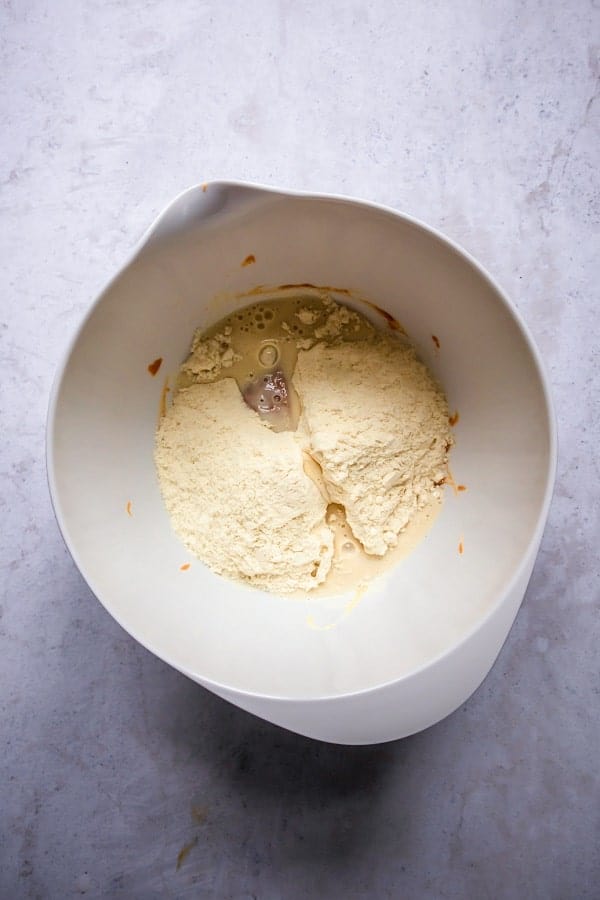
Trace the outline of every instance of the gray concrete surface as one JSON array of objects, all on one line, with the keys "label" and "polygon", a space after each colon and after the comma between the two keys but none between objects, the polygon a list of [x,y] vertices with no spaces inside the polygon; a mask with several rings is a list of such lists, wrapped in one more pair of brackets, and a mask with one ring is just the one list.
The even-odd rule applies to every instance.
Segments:
[{"label": "gray concrete surface", "polygon": [[[2,487],[0,698],[0,897],[7,898],[123,897],[128,898],[474,898],[598,898],[599,889],[599,453],[598,303],[600,10],[598,2],[538,0],[352,3],[71,0],[5,0],[0,6],[0,179]],[[476,255],[504,285],[529,324],[549,366],[559,420],[561,453],[557,488],[543,544],[522,610],[492,674],[466,705],[436,728],[396,744],[355,749],[320,745],[255,720],[191,684],[133,642],[98,605],[65,550],[51,511],[44,471],[44,423],[49,386],[66,342],[90,302],[159,210],[179,189],[220,176],[358,195],[398,207],[438,226]]]}]

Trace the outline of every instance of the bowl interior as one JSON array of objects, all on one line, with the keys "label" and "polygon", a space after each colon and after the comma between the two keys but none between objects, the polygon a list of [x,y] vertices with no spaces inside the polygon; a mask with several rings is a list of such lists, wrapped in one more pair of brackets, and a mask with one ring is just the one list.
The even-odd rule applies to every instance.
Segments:
[{"label": "bowl interior", "polygon": [[[159,224],[135,258],[108,287],[83,323],[55,386],[49,421],[49,476],[58,519],[77,564],[101,602],[129,632],[159,656],[196,679],[254,693],[299,699],[342,694],[375,686],[410,673],[455,645],[501,600],[503,590],[527,552],[539,524],[552,463],[552,426],[542,377],[528,338],[491,281],[458,250],[422,226],[384,210],[344,200],[229,189],[210,184],[206,193],[198,189],[180,199],[168,223]],[[443,510],[430,533],[408,558],[352,605],[352,596],[325,600],[280,598],[223,580],[191,557],[170,528],[153,467],[153,442],[165,376],[174,374],[187,352],[194,327],[208,325],[247,301],[234,296],[259,284],[307,283],[351,288],[398,317],[445,388],[451,409],[460,413],[450,465],[455,480],[468,488],[457,496],[447,487]],[[164,360],[156,377],[149,374],[148,364],[160,356]],[[240,265],[252,253],[255,264]]]}]

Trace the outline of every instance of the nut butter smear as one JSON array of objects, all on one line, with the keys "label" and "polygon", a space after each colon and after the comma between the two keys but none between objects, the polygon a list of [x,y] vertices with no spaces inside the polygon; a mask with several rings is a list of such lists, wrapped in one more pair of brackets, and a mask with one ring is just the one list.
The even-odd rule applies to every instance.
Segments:
[{"label": "nut butter smear", "polygon": [[336,302],[326,290],[295,289],[292,296],[260,301],[231,314],[210,329],[194,333],[190,354],[179,371],[173,399],[158,427],[155,456],[162,494],[174,529],[188,549],[219,574],[277,593],[338,594],[366,583],[408,553],[429,529],[440,506],[451,439],[446,398],[403,334],[383,334],[360,314]]}]

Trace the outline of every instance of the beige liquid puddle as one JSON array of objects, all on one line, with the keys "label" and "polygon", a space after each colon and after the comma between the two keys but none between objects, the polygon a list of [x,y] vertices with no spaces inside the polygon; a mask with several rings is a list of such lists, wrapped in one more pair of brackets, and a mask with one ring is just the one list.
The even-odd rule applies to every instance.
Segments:
[{"label": "beige liquid puddle", "polygon": [[[210,381],[234,377],[242,394],[259,401],[257,411],[276,431],[296,429],[301,411],[300,401],[293,387],[292,379],[299,349],[308,349],[318,341],[327,341],[333,338],[356,341],[368,339],[373,326],[359,313],[360,325],[354,320],[341,328],[337,334],[319,334],[319,329],[325,328],[329,315],[339,306],[339,302],[332,303],[329,293],[317,289],[272,299],[266,299],[237,310],[202,333],[202,340],[213,338],[230,329],[231,344],[239,358]],[[442,506],[441,500],[434,500],[418,511],[398,537],[398,543],[382,557],[367,554],[347,523],[344,507],[329,503],[326,520],[334,535],[334,555],[331,569],[324,583],[309,592],[295,592],[288,596],[299,598],[330,597],[356,590],[355,598],[348,606],[346,613],[356,606],[370,582],[392,568],[415,548],[430,530]],[[328,496],[319,465],[305,452],[304,470],[319,488],[326,501]],[[175,390],[184,389],[198,380],[188,372],[179,372]],[[278,375],[285,379],[288,395],[284,397]]]},{"label": "beige liquid puddle", "polygon": [[[307,291],[290,296],[260,301],[236,311],[203,332],[202,337],[207,340],[223,334],[226,329],[231,329],[230,337],[232,346],[241,358],[223,370],[216,378],[233,377],[243,395],[250,393],[257,402],[257,411],[276,431],[296,429],[301,410],[299,399],[293,387],[292,378],[297,359],[298,348],[307,349],[319,340],[327,340],[327,337],[316,337],[315,332],[324,327],[329,316],[338,307],[325,291]],[[366,339],[370,332],[370,324],[360,316],[360,327],[353,323],[340,329],[342,336],[356,340]],[[184,372],[178,376],[177,388],[185,388],[194,382],[194,377]],[[281,395],[277,378],[278,373],[284,377],[287,388],[287,397]]]},{"label": "beige liquid puddle", "polygon": [[415,513],[408,524],[398,537],[398,544],[381,557],[367,554],[360,543],[354,537],[346,519],[343,507],[333,504],[328,508],[327,521],[334,533],[334,554],[332,566],[325,582],[310,592],[309,597],[319,597],[340,595],[352,590],[364,587],[393,567],[413,551],[431,529],[442,507],[442,500],[434,500]]},{"label": "beige liquid puddle", "polygon": [[[405,528],[399,533],[397,545],[389,549],[385,555],[380,557],[366,553],[361,543],[354,536],[346,518],[344,507],[338,504],[329,503],[326,516],[326,520],[334,535],[334,551],[332,565],[325,581],[311,591],[308,596],[315,597],[333,596],[364,587],[374,579],[382,575],[414,550],[432,527],[442,507],[442,499],[432,499],[427,505],[416,511]],[[319,464],[305,453],[303,466],[306,473],[316,484],[325,500],[328,501],[328,495]],[[299,598],[307,595],[300,591],[291,595]]]}]

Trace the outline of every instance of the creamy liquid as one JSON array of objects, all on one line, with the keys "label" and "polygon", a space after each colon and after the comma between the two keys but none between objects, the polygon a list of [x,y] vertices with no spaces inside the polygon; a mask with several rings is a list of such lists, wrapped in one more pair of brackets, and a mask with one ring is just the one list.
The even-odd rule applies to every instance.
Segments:
[{"label": "creamy liquid", "polygon": [[[326,520],[334,535],[334,552],[332,566],[325,581],[310,592],[310,596],[331,596],[345,593],[350,590],[366,588],[373,579],[383,574],[412,552],[430,530],[442,507],[442,499],[432,499],[428,504],[414,514],[407,525],[398,536],[398,543],[383,556],[377,556],[366,553],[361,543],[355,537],[346,519],[345,511],[342,505],[330,503],[327,509]],[[305,471],[317,485],[326,498],[326,492],[319,466],[312,458],[305,455],[304,467]],[[295,596],[304,596],[300,591]]]},{"label": "creamy liquid", "polygon": [[411,553],[431,529],[441,509],[442,500],[432,500],[429,504],[416,512],[408,524],[398,536],[398,544],[392,548],[382,557],[367,554],[360,543],[354,537],[346,521],[343,508],[332,504],[327,516],[328,525],[334,529],[334,554],[332,566],[325,582],[311,592],[311,596],[328,596],[342,594],[353,589],[366,588],[371,581],[382,575]]},{"label": "creamy liquid", "polygon": [[[260,387],[264,383],[264,411],[259,407],[256,411],[276,430],[296,430],[301,409],[298,396],[293,388],[292,379],[299,349],[308,349],[318,341],[345,340],[360,341],[372,334],[372,324],[359,313],[360,325],[354,320],[340,329],[337,334],[315,335],[339,304],[332,304],[326,291],[305,292],[276,299],[265,299],[238,310],[203,332],[202,339],[206,340],[221,334],[230,327],[232,348],[241,357],[211,380],[234,378],[248,403],[248,391],[252,392],[252,399],[262,399]],[[398,544],[381,557],[367,554],[347,523],[343,507],[329,503],[326,521],[334,533],[334,555],[331,569],[324,583],[310,592],[309,596],[332,596],[367,587],[368,583],[391,568],[412,551],[430,530],[441,508],[441,500],[434,500],[416,513],[398,536]],[[304,468],[327,500],[327,494],[318,463],[305,453]],[[278,373],[285,379],[288,395],[282,409],[274,410],[279,415],[273,416],[272,403],[267,392],[278,398],[276,377]],[[186,388],[197,379],[189,373],[180,371],[175,389]],[[393,339],[406,340],[405,336],[400,334]],[[307,596],[300,592],[295,596]]]},{"label": "creamy liquid", "polygon": [[[319,340],[331,340],[334,335],[315,338],[315,331],[324,326],[329,316],[336,308],[325,292],[314,292],[261,301],[236,311],[204,332],[203,339],[211,339],[229,329],[232,346],[241,358],[223,370],[217,378],[230,377],[235,379],[243,395],[257,402],[249,403],[276,431],[296,429],[300,412],[300,404],[292,383],[292,376],[296,365],[298,346],[307,349]],[[358,340],[366,338],[370,332],[371,325],[361,315],[358,329],[354,323],[341,329],[341,336]],[[184,372],[179,375],[177,387],[185,387],[194,382],[194,377]],[[287,390],[287,397],[280,397],[278,376],[283,376]]]}]

